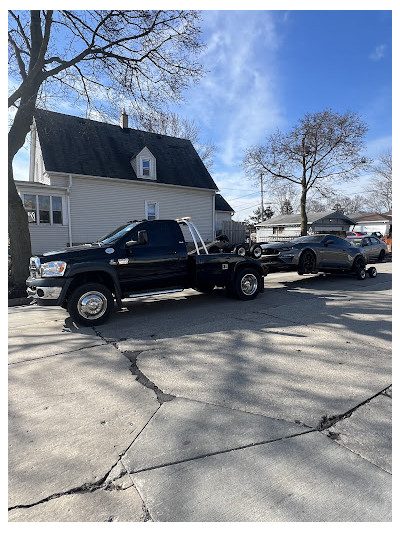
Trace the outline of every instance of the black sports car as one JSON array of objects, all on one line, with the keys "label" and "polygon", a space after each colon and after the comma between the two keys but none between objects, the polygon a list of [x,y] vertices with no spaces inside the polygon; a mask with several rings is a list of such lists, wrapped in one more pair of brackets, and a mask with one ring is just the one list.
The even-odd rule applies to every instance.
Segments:
[{"label": "black sports car", "polygon": [[[296,238],[288,242],[273,242],[261,244],[262,252],[261,260],[269,265],[270,270],[296,270],[300,274],[304,274],[320,272],[345,272],[354,271],[361,280],[366,277],[366,271],[367,257],[363,251],[342,238],[329,234],[316,234]],[[375,277],[376,273],[369,269],[370,276]]]}]

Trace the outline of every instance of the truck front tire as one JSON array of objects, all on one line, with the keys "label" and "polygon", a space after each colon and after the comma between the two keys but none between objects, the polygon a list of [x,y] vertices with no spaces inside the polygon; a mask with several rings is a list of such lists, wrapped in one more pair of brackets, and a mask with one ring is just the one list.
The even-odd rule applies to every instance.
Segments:
[{"label": "truck front tire", "polygon": [[236,297],[241,300],[251,300],[256,298],[261,289],[262,278],[259,273],[255,270],[251,268],[245,268],[238,273],[235,278],[233,284],[233,290]]},{"label": "truck front tire", "polygon": [[114,300],[111,291],[104,285],[97,283],[87,283],[76,288],[72,293],[68,299],[68,311],[72,319],[77,323],[84,326],[94,326],[104,323],[108,318],[113,310],[114,304]]}]

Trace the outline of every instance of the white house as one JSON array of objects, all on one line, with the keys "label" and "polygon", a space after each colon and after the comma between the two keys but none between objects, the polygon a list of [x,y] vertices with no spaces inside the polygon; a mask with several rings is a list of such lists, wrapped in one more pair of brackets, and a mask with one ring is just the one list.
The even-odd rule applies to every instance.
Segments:
[{"label": "white house", "polygon": [[378,213],[356,213],[349,215],[355,222],[355,226],[350,229],[354,230],[354,231],[370,233],[375,232],[379,232],[386,237],[391,236],[392,220],[392,212],[390,211],[382,214]]},{"label": "white house", "polygon": [[190,216],[207,242],[215,238],[215,198],[217,187],[190,141],[182,139],[132,129],[128,127],[126,114],[122,113],[120,126],[43,110],[37,109],[31,131],[31,152],[29,181],[16,181],[17,189],[28,212],[33,254],[97,240],[113,229],[130,220],[153,219],[167,219]]},{"label": "white house", "polygon": [[[288,240],[300,236],[301,228],[301,214],[291,214],[289,215],[278,215],[256,225],[256,242],[262,242]],[[350,226],[356,224],[353,220],[338,211],[326,211],[326,212],[307,213],[307,227],[309,233],[330,233],[345,237],[345,232],[349,230]]]}]

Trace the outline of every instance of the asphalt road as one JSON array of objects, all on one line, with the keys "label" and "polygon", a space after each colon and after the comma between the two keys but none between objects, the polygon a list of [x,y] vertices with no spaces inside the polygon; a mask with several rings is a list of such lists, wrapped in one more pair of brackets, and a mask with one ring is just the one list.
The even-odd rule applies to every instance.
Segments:
[{"label": "asphalt road", "polygon": [[299,276],[294,273],[271,274],[265,278],[265,292],[251,303],[228,299],[221,289],[208,296],[189,290],[177,294],[132,300],[105,325],[94,328],[77,328],[63,309],[26,306],[9,308],[9,521],[226,522],[230,521],[309,522],[389,522],[391,513],[391,262],[377,265],[378,277],[359,281],[350,276]]}]

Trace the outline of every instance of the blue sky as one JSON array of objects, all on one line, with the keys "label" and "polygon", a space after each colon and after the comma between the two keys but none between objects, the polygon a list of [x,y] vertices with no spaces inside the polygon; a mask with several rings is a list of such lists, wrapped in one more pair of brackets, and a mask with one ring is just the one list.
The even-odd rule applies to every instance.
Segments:
[{"label": "blue sky", "polygon": [[[299,11],[221,11],[203,11],[202,29],[207,48],[201,59],[208,72],[202,80],[184,94],[185,102],[174,108],[181,115],[200,124],[202,140],[213,142],[217,147],[215,162],[211,173],[221,192],[236,211],[235,219],[243,220],[259,205],[259,191],[246,179],[240,164],[246,147],[262,142],[267,135],[279,128],[283,130],[289,129],[307,112],[320,111],[328,107],[337,112],[353,111],[360,113],[369,126],[367,138],[367,156],[375,158],[384,150],[391,149],[392,135],[391,80],[392,51],[390,11],[364,11],[360,10],[320,11],[307,10]],[[28,150],[25,149],[15,162],[15,177],[21,179],[27,168]],[[365,176],[353,185],[339,188],[344,193],[361,193],[369,176]]]}]

